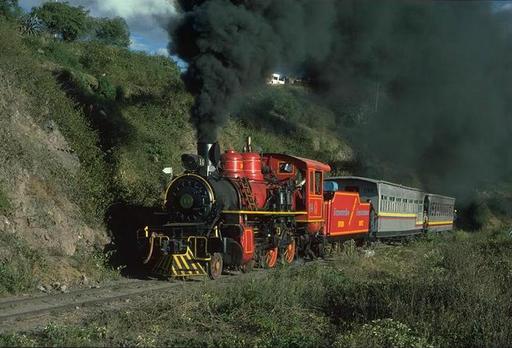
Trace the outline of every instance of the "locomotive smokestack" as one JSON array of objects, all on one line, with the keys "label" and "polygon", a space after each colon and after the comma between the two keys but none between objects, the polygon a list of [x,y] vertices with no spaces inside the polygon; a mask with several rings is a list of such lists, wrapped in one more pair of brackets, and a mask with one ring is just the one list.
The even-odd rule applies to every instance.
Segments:
[{"label": "locomotive smokestack", "polygon": [[215,171],[219,161],[220,161],[220,148],[218,143],[198,142],[197,145],[197,154],[204,160],[202,165],[201,165],[199,170],[200,174],[205,175],[203,176],[208,176]]},{"label": "locomotive smokestack", "polygon": [[215,169],[212,164],[209,155],[209,153],[213,145],[212,143],[202,142],[198,142],[197,145],[197,154],[204,160],[203,165],[202,164],[199,171],[201,175],[207,176]]}]

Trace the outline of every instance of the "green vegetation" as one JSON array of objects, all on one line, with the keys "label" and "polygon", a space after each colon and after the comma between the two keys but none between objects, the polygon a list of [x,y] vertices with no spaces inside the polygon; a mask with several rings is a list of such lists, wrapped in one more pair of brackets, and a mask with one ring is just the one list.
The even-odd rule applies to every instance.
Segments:
[{"label": "green vegetation", "polygon": [[12,293],[17,293],[33,289],[39,282],[37,275],[41,275],[48,271],[44,258],[41,252],[33,249],[28,246],[26,242],[20,239],[15,235],[0,234],[0,295]]},{"label": "green vegetation", "polygon": [[246,136],[251,135],[256,148],[266,152],[281,152],[315,159],[336,165],[336,162],[341,161],[353,160],[353,155],[351,149],[336,133],[334,114],[328,109],[311,98],[306,88],[293,86],[282,86],[278,87],[267,87],[245,96],[233,110],[233,117],[221,134],[221,143],[226,147],[234,147],[241,150]]},{"label": "green vegetation", "polygon": [[112,255],[112,252],[105,252],[95,247],[91,252],[90,248],[86,248],[83,246],[79,246],[77,251],[71,258],[71,262],[80,273],[85,275],[90,279],[100,282],[106,280],[116,280],[120,278],[120,268],[115,269],[110,266],[110,259]]},{"label": "green vegetation", "polygon": [[8,19],[13,19],[17,17],[21,13],[21,9],[18,4],[18,0],[1,0],[0,3],[0,17],[4,17]]},{"label": "green vegetation", "polygon": [[88,318],[83,324],[66,326],[52,325],[36,332],[0,336],[0,345],[57,345],[156,346],[169,345],[242,347],[299,346],[373,347],[382,346],[406,347],[455,346],[503,346],[508,344],[512,329],[510,314],[512,303],[511,275],[512,259],[512,237],[505,231],[471,234],[460,232],[428,237],[398,246],[378,245],[373,247],[374,257],[348,243],[343,252],[332,260],[279,269],[268,273],[240,276],[226,284],[209,282],[202,285],[189,284],[179,295],[156,296],[139,305],[120,311],[105,311]]},{"label": "green vegetation", "polygon": [[48,30],[54,34],[59,35],[66,41],[73,41],[87,33],[88,27],[88,11],[81,7],[75,7],[71,6],[66,2],[48,2],[39,7],[35,8],[32,13],[44,22]]},{"label": "green vegetation", "polygon": [[2,214],[6,214],[10,211],[11,207],[11,204],[9,199],[4,191],[0,185],[0,215]]},{"label": "green vegetation", "polygon": [[104,44],[122,47],[128,47],[130,44],[130,35],[127,23],[122,17],[117,17],[112,19],[107,18],[97,19],[95,20],[96,34],[96,39]]},{"label": "green vegetation", "polygon": [[[2,71],[16,74],[18,78],[13,83],[18,88],[29,96],[28,113],[42,126],[51,120],[57,124],[68,140],[72,148],[78,154],[83,168],[71,177],[71,183],[61,188],[68,191],[81,205],[84,211],[84,216],[91,221],[100,221],[104,210],[108,205],[111,199],[108,191],[108,169],[103,160],[103,155],[97,146],[98,138],[86,117],[75,107],[75,103],[66,96],[53,75],[54,70],[40,68],[44,61],[32,46],[37,42],[46,42],[41,39],[31,39],[25,43],[9,24],[0,22],[0,49],[2,53],[0,60]],[[48,175],[56,182],[68,183],[69,179],[63,181],[63,177],[68,177],[70,173],[63,168],[53,168]],[[31,161],[30,156],[36,154],[28,154],[24,157],[19,156],[19,161]],[[49,48],[49,54],[59,54],[57,50]],[[49,46],[55,47],[50,42]]]}]

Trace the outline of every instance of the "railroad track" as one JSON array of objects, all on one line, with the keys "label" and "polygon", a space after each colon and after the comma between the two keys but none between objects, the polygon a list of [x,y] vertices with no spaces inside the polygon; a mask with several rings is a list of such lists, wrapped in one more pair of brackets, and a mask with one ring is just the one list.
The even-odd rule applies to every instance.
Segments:
[{"label": "railroad track", "polygon": [[0,299],[0,333],[15,328],[17,323],[33,320],[38,318],[51,316],[71,310],[79,310],[83,308],[108,302],[120,301],[133,296],[180,287],[180,282],[175,282],[148,280],[123,280],[100,286],[102,287],[75,290],[65,293],[50,294],[24,298],[10,298]]},{"label": "railroad track", "polygon": [[[0,299],[0,333],[31,329],[40,326],[68,313],[73,313],[79,316],[88,310],[102,304],[121,302],[129,298],[161,291],[180,291],[196,284],[202,284],[206,282],[213,282],[226,285],[234,280],[248,275],[237,272],[230,272],[231,275],[223,275],[219,280],[211,281],[207,278],[193,279],[189,281],[181,281],[143,280],[127,279],[102,285],[101,287],[74,290],[64,293],[47,294],[30,297],[13,297]],[[255,270],[251,276],[261,276],[266,272]]]},{"label": "railroad track", "polygon": [[[98,287],[74,290],[64,293],[47,294],[28,297],[16,297],[0,298],[0,333],[19,329],[23,327],[23,323],[31,321],[37,322],[37,318],[46,317],[50,320],[64,312],[81,311],[105,303],[120,302],[128,298],[160,291],[169,290],[177,291],[206,282],[213,282],[221,286],[226,286],[234,280],[249,277],[263,277],[267,270],[257,268],[246,275],[238,271],[229,271],[216,281],[211,281],[207,277],[193,278],[188,281],[173,280],[169,281],[157,280],[124,279],[119,281],[103,284]],[[316,260],[315,262],[327,262],[331,260]]]}]

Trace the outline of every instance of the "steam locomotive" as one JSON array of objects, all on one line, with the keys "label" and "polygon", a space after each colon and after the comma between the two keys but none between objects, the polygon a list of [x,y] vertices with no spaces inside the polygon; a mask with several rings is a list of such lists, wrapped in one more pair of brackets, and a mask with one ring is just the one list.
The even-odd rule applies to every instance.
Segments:
[{"label": "steam locomotive", "polygon": [[182,162],[185,172],[172,180],[166,191],[164,205],[166,223],[158,226],[148,226],[137,232],[137,238],[144,255],[143,263],[149,266],[154,274],[167,277],[182,277],[206,275],[213,279],[219,278],[224,268],[235,268],[247,272],[255,266],[273,268],[280,262],[290,264],[298,257],[314,258],[323,256],[328,248],[346,239],[360,240],[393,237],[453,229],[455,198],[425,193],[420,190],[382,181],[358,177],[326,177],[331,169],[329,165],[313,160],[285,154],[253,152],[250,137],[241,153],[228,149],[222,155],[218,144],[198,143],[197,155],[182,154]]}]

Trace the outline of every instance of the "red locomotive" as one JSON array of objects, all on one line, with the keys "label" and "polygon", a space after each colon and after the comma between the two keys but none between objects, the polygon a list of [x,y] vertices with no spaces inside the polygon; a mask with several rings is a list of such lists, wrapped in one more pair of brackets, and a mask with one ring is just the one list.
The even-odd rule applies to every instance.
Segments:
[{"label": "red locomotive", "polygon": [[246,272],[256,265],[271,268],[276,266],[279,260],[284,263],[291,263],[298,256],[315,258],[323,255],[327,243],[348,238],[366,238],[379,226],[375,210],[378,205],[371,197],[362,202],[363,192],[358,192],[364,187],[355,185],[339,190],[339,181],[323,179],[330,170],[329,165],[313,160],[282,154],[268,153],[260,154],[252,151],[249,137],[243,152],[228,150],[221,155],[218,144],[198,143],[198,155],[185,154],[181,158],[186,172],[174,178],[168,187],[164,205],[168,222],[160,226],[146,227],[137,234],[146,255],[143,263],[150,265],[155,274],[178,277],[208,274],[213,279],[219,278],[224,268],[238,268]]}]

